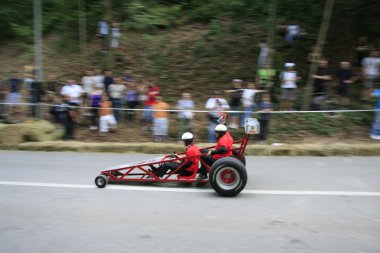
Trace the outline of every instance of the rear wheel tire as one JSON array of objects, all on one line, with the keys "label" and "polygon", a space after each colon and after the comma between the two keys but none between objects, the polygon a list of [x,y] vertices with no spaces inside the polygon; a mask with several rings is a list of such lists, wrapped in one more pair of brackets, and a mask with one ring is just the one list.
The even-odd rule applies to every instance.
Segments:
[{"label": "rear wheel tire", "polygon": [[244,188],[247,182],[247,174],[246,169],[243,163],[237,159],[232,157],[226,157],[216,160],[211,167],[210,178],[209,182],[212,187],[218,194],[222,196],[231,197],[235,196],[241,192]]},{"label": "rear wheel tire", "polygon": [[108,183],[108,177],[104,175],[100,175],[95,178],[95,183],[98,188],[104,188]]}]

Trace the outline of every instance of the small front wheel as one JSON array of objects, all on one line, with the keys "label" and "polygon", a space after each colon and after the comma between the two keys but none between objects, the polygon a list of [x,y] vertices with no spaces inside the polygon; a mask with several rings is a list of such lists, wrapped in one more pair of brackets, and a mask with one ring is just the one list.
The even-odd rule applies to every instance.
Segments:
[{"label": "small front wheel", "polygon": [[247,173],[245,167],[243,163],[237,159],[232,157],[225,157],[215,161],[211,168],[210,175],[210,184],[215,191],[222,196],[230,197],[235,196],[243,190],[247,182]]},{"label": "small front wheel", "polygon": [[98,188],[103,188],[107,185],[108,181],[108,177],[104,175],[100,175],[95,178],[95,183]]}]

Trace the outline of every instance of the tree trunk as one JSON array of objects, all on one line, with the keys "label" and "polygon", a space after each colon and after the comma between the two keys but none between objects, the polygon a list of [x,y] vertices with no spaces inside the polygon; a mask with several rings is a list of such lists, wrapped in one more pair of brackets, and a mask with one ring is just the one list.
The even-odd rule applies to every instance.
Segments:
[{"label": "tree trunk", "polygon": [[305,97],[303,105],[302,110],[308,110],[310,106],[310,100],[312,93],[314,80],[313,75],[315,75],[317,71],[319,63],[319,58],[323,50],[330,22],[333,7],[335,0],[326,0],[326,2],[320,29],[318,36],[317,42],[314,53],[316,56],[316,60],[311,63],[307,82],[305,89]]}]

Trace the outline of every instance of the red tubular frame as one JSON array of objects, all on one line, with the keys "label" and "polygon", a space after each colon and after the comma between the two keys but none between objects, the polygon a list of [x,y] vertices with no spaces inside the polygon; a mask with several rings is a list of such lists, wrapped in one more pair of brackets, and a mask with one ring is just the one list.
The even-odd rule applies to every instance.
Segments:
[{"label": "red tubular frame", "polygon": [[[185,157],[185,152],[178,153],[179,157],[173,157],[173,155],[166,155],[160,160],[156,162],[142,162],[134,164],[129,166],[116,168],[102,171],[101,174],[106,176],[109,178],[109,182],[183,182],[187,183],[198,182],[195,178],[188,177],[180,178],[177,177],[177,173],[181,168],[183,166],[179,166],[175,171],[171,171],[165,175],[161,178],[157,176],[150,171],[150,165],[159,165],[166,162],[182,162]],[[234,144],[239,144],[240,142],[240,147],[236,148],[233,148],[233,150],[238,150],[237,159],[241,160],[244,153],[249,140],[250,134],[245,134],[242,140],[236,141],[235,140]],[[200,159],[200,161],[205,168],[210,172],[210,167],[204,162]],[[200,157],[206,154],[202,154],[192,157]],[[215,146],[205,148],[207,149],[211,149],[215,148]],[[208,182],[207,179],[200,182]]]}]

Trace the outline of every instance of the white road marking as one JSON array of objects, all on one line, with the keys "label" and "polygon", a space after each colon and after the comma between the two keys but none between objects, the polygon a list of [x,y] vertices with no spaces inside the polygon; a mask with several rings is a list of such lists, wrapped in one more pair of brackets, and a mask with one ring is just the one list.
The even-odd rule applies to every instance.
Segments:
[{"label": "white road marking", "polygon": [[[365,196],[380,197],[380,192],[351,191],[292,191],[270,190],[243,190],[242,194],[243,193],[247,194],[262,195],[309,195],[332,196]],[[179,187],[175,188],[148,186],[139,186],[117,185],[108,185],[103,189],[98,190],[114,190],[137,191],[144,191],[167,192],[177,192],[192,193],[196,193],[215,192],[211,189],[205,189],[183,188]],[[49,183],[26,182],[8,181],[0,181],[0,185],[19,186],[45,187],[64,188],[94,189],[98,189],[95,185],[73,184]]]}]

